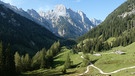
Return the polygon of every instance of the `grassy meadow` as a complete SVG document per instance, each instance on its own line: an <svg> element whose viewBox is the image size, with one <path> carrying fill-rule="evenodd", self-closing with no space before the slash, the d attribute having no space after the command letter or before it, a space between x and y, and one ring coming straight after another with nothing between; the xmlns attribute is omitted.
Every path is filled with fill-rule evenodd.
<svg viewBox="0 0 135 76"><path fill-rule="evenodd" d="M90 54L88 54L89 57L91 61L94 61L93 64L104 71L105 72L111 72L119 69L128 67L135 66L135 43L133 43L125 47L120 46L112 49L108 51L99 52L95 52L102 55L101 56L97 56ZM76 76L84 72L85 72L86 68L87 67L80 67L80 66L82 62L81 54L82 55L84 54L80 52L79 54L73 54L71 50L65 48L63 49L62 49L61 53L56 56L55 55L54 62L54 68L46 69L41 69L33 71L26 72L21 76ZM62 68L64 63L66 59L67 54L71 55L70 56L70 58L73 63L71 68L69 69L67 69L67 74L62 74L61 69ZM121 71L111 75L112 76L130 76L134 75L135 69L129 69L127 70ZM84 75L87 76L107 76L105 75L100 74L98 70L97 70L92 67L90 67L90 71L86 74ZM119 50L124 52L127 53L122 55L114 53L116 51Z"/></svg>

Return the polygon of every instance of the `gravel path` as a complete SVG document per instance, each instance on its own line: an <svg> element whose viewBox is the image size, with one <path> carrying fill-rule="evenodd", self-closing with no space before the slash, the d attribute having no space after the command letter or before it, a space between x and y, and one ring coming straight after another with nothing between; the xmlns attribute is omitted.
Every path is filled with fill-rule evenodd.
<svg viewBox="0 0 135 76"><path fill-rule="evenodd" d="M102 74L110 74L117 73L117 72L129 69L131 69L135 68L135 66L123 68L116 70L112 72L107 73L103 72L100 68L97 67L92 64L90 65L88 65L96 69ZM87 71L87 73L88 73L88 72Z"/></svg>
<svg viewBox="0 0 135 76"><path fill-rule="evenodd" d="M92 64L91 64L87 66L87 70L85 72L81 74L78 75L81 76L89 72L90 69L88 68L92 67L96 69L102 74L107 74L105 75L116 73L120 71L127 70L127 69L131 69L135 68L135 66L128 67L119 69L112 72L107 73L102 71L101 69L97 67ZM82 59L85 59L83 58L85 57L81 56Z"/></svg>

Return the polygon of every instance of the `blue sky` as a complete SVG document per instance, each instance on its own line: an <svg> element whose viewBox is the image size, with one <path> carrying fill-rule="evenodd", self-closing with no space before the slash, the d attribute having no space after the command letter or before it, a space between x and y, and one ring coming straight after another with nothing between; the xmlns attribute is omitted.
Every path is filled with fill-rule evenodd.
<svg viewBox="0 0 135 76"><path fill-rule="evenodd" d="M87 17L91 19L92 18L94 18L104 20L107 16L109 14L115 9L127 0L1 0L7 3L9 3L18 7L19 8L23 8L25 10L29 9L33 9L38 10L36 11L42 10L46 11L54 8L56 6L54 5L62 4L66 6L68 8L70 8L75 11L80 10L84 12L87 16Z"/></svg>

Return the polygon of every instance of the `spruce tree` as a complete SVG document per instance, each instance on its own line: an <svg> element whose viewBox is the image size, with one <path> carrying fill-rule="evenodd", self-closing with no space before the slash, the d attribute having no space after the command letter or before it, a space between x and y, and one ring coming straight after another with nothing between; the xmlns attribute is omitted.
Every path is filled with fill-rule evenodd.
<svg viewBox="0 0 135 76"><path fill-rule="evenodd" d="M25 54L24 61L24 67L25 69L23 70L28 71L30 69L31 61L30 56L29 58L29 54Z"/></svg>
<svg viewBox="0 0 135 76"><path fill-rule="evenodd" d="M4 57L5 55L4 60L5 58L4 69L4 73L3 71L4 75L2 76L9 76L9 75L11 76L15 76L15 72L16 70L15 69L14 56L11 50L10 44L8 44L5 50Z"/></svg>
<svg viewBox="0 0 135 76"><path fill-rule="evenodd" d="M48 50L46 54L46 56L47 62L46 60L47 64L46 62L47 68L51 68L53 63L53 51L52 50Z"/></svg>
<svg viewBox="0 0 135 76"><path fill-rule="evenodd" d="M65 61L64 66L66 69L70 68L72 64L69 54L68 53Z"/></svg>
<svg viewBox="0 0 135 76"><path fill-rule="evenodd" d="M39 69L40 63L39 58L40 60L39 56L40 58L40 52L38 51L33 57L31 63L31 67L34 69Z"/></svg>
<svg viewBox="0 0 135 76"><path fill-rule="evenodd" d="M0 42L0 75L2 75L3 65L3 53L2 46L2 42Z"/></svg>
<svg viewBox="0 0 135 76"><path fill-rule="evenodd" d="M16 68L16 72L19 73L21 72L21 66L22 66L21 62L21 58L18 52L16 52L14 56L14 59Z"/></svg>
<svg viewBox="0 0 135 76"><path fill-rule="evenodd" d="M43 48L40 53L41 53L41 61L40 68L45 68L46 66L46 55L45 57L46 53L46 49L44 48Z"/></svg>
<svg viewBox="0 0 135 76"><path fill-rule="evenodd" d="M50 48L49 50L52 50L52 54L53 56L57 55L57 54L60 50L60 42L58 41L59 42L54 42L54 43Z"/></svg>
<svg viewBox="0 0 135 76"><path fill-rule="evenodd" d="M22 72L25 71L25 66L24 59L24 55L22 55L21 58L21 70Z"/></svg>

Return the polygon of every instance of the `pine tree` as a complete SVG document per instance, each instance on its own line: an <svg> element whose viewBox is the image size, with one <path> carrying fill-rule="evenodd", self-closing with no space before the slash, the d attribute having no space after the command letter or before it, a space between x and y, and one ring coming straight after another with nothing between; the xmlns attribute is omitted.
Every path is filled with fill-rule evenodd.
<svg viewBox="0 0 135 76"><path fill-rule="evenodd" d="M55 43L51 46L49 50L52 50L52 55L55 56L60 50L60 42L59 41L57 42L53 42Z"/></svg>
<svg viewBox="0 0 135 76"><path fill-rule="evenodd" d="M15 72L16 70L15 69L14 56L12 52L11 53L11 49L10 44L8 44L5 50L4 57L5 55L4 60L5 58L4 69L4 75L2 76L10 76L8 75L12 76L15 76Z"/></svg>
<svg viewBox="0 0 135 76"><path fill-rule="evenodd" d="M30 60L29 54L25 54L24 61L24 65L25 71L28 71L30 68L31 62L31 58Z"/></svg>
<svg viewBox="0 0 135 76"><path fill-rule="evenodd" d="M44 48L43 48L40 53L41 53L41 61L40 68L45 68L46 66L46 55L45 57L46 53L46 49Z"/></svg>
<svg viewBox="0 0 135 76"><path fill-rule="evenodd" d="M72 64L69 54L67 54L67 57L65 61L64 66L66 69L70 68Z"/></svg>
<svg viewBox="0 0 135 76"><path fill-rule="evenodd" d="M2 42L0 42L0 75L2 75L2 71L3 69L2 70L3 66L3 53L2 46Z"/></svg>
<svg viewBox="0 0 135 76"><path fill-rule="evenodd" d="M14 59L16 68L16 72L19 73L21 72L21 66L22 66L21 62L21 58L18 52L16 52L14 56Z"/></svg>
<svg viewBox="0 0 135 76"><path fill-rule="evenodd" d="M37 69L41 68L45 68L49 66L48 64L47 66L48 61L47 63L46 53L46 49L44 47L43 49L35 54L32 59L31 64L32 68Z"/></svg>
<svg viewBox="0 0 135 76"><path fill-rule="evenodd" d="M21 70L22 72L25 71L25 66L24 59L24 55L22 55L21 58Z"/></svg>
<svg viewBox="0 0 135 76"><path fill-rule="evenodd" d="M47 61L46 62L47 68L51 68L53 63L53 54L52 50L48 50L46 54L46 57Z"/></svg>
<svg viewBox="0 0 135 76"><path fill-rule="evenodd" d="M34 69L39 69L40 63L39 58L40 60L40 52L38 51L33 57L31 63L31 67Z"/></svg>

